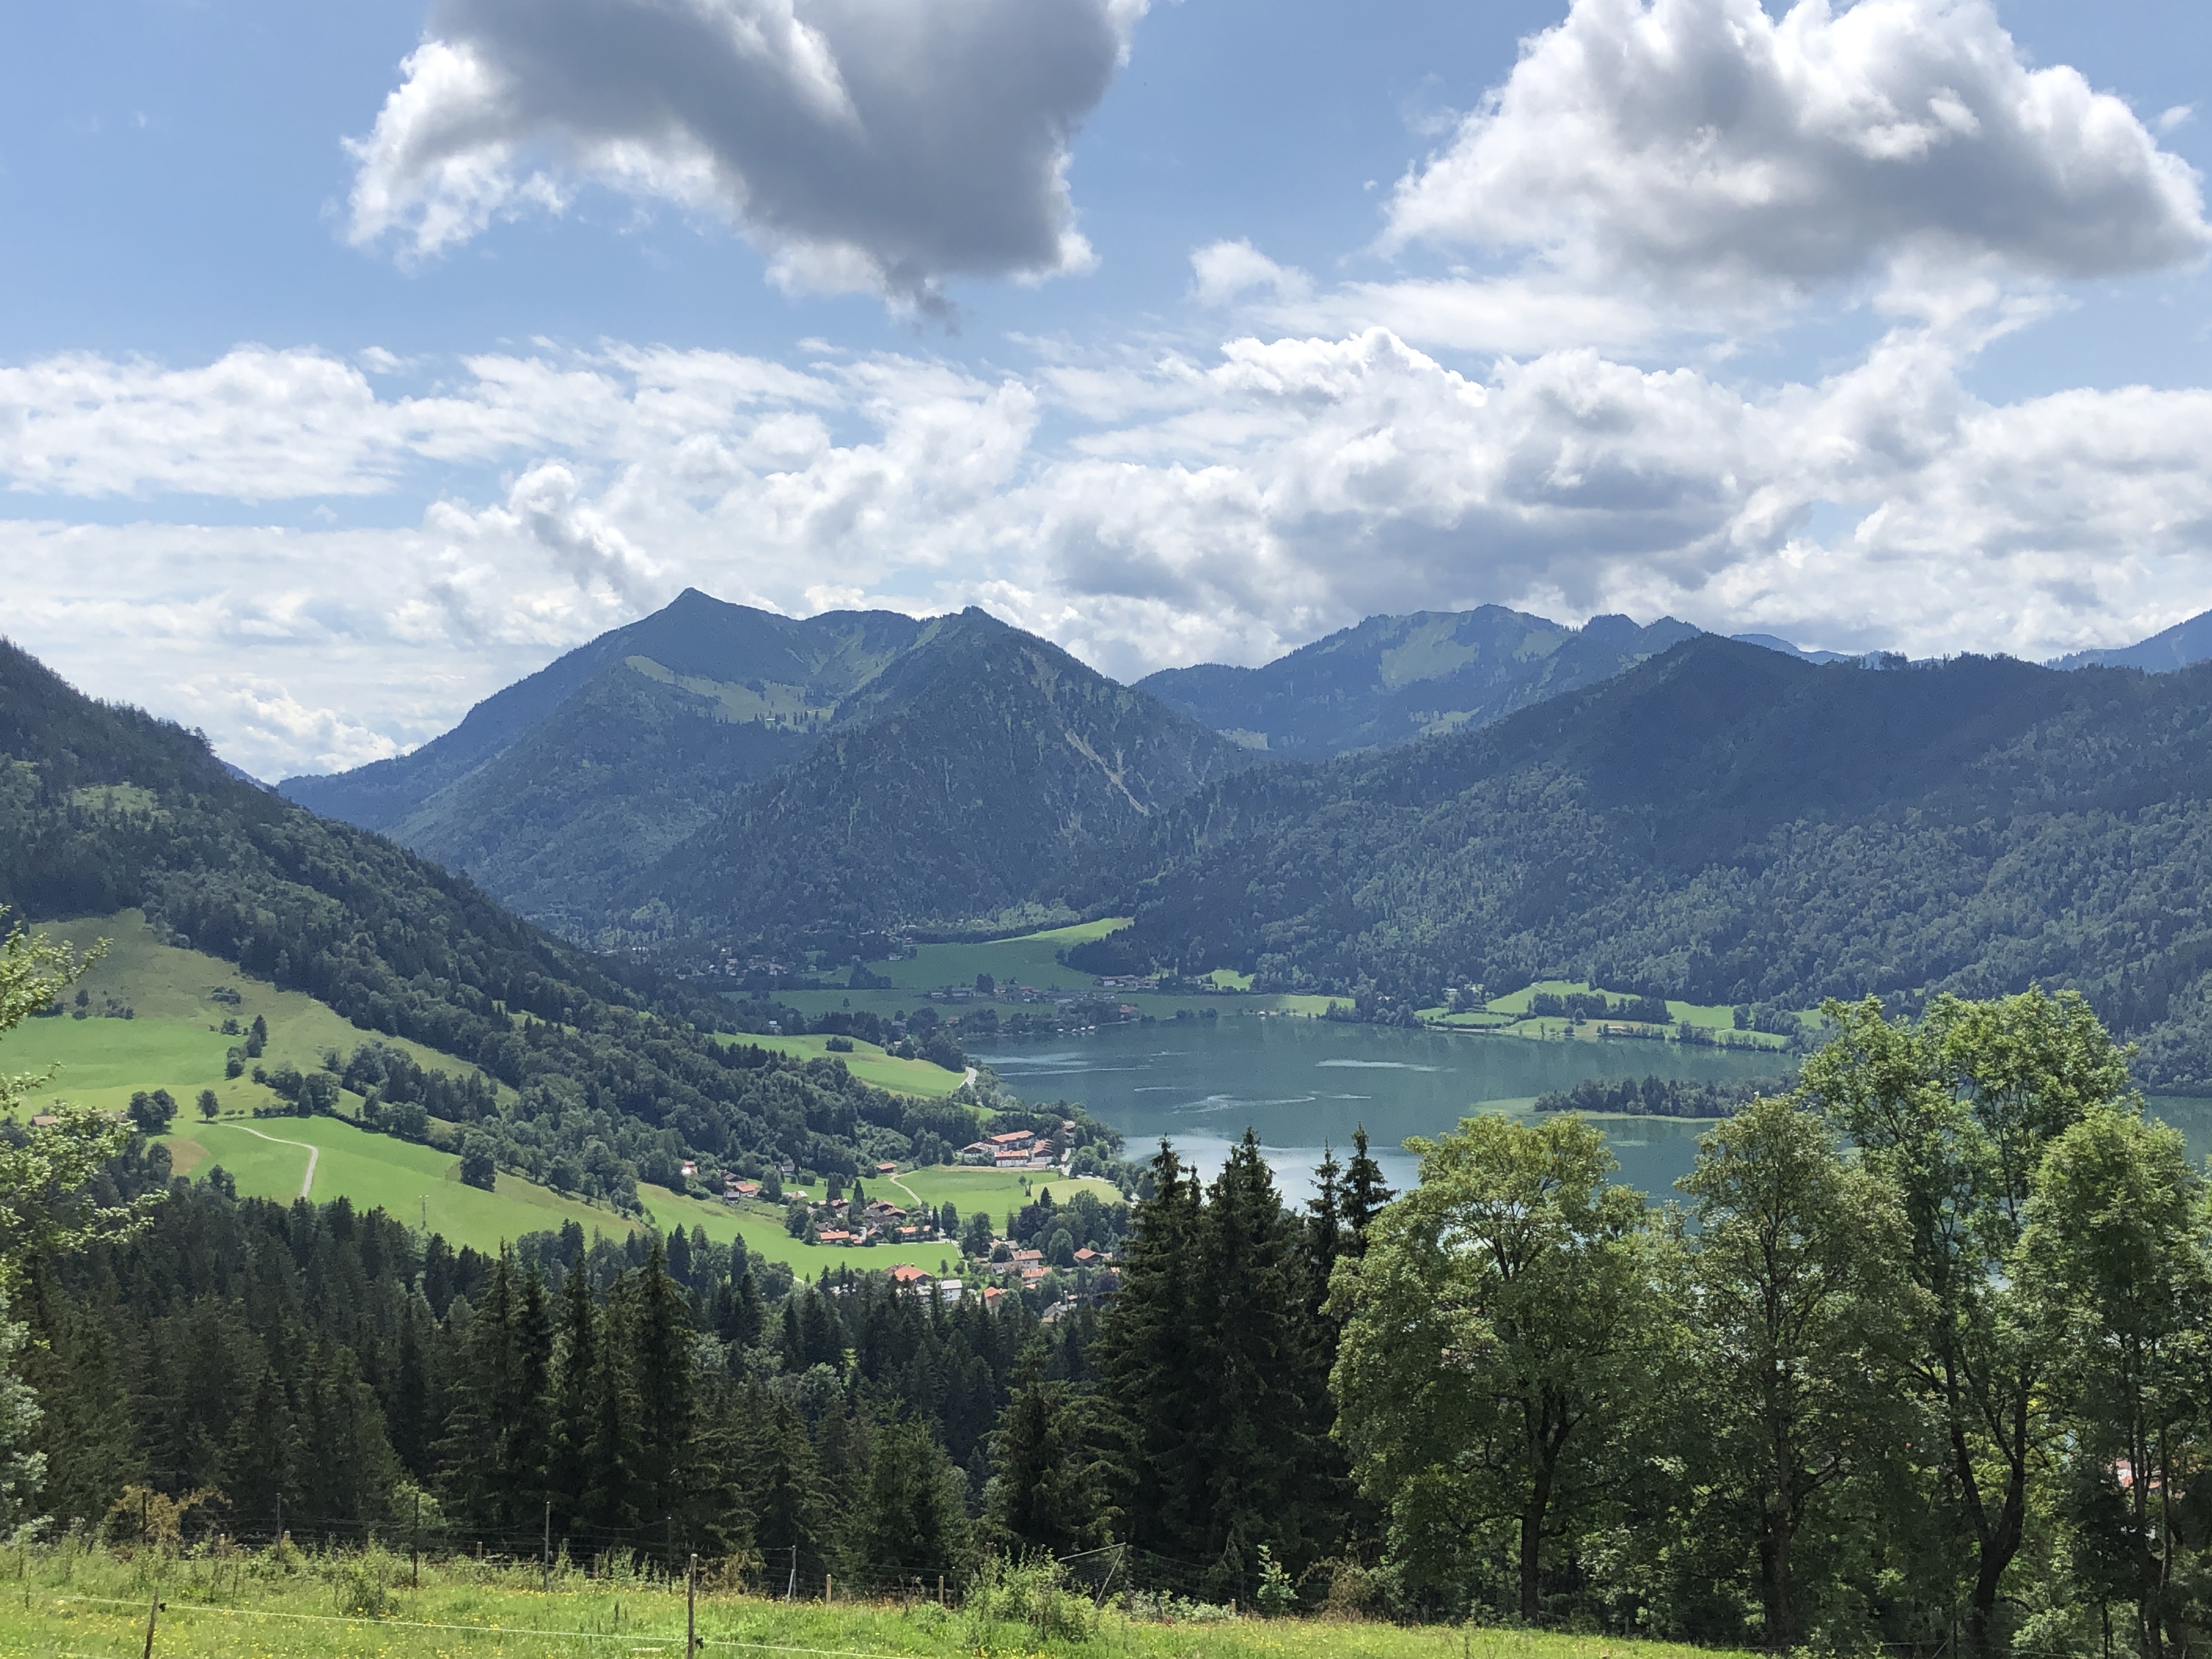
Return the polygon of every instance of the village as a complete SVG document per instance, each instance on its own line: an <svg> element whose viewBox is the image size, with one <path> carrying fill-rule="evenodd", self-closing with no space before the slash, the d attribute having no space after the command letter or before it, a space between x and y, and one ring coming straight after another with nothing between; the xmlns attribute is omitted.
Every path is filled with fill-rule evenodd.
<svg viewBox="0 0 2212 1659"><path fill-rule="evenodd" d="M960 1258L964 1277L944 1277L908 1262L889 1269L893 1284L951 1304L973 1292L992 1307L1009 1294L1025 1294L1041 1316L1051 1322L1110 1292L1116 1285L1114 1245L1121 1228L1087 1192L1066 1206L1054 1204L1049 1185L1007 1218L1002 1232L983 1212L961 1218L950 1202L935 1208L917 1200L903 1205L880 1195L884 1184L905 1191L897 1162L884 1160L872 1168L879 1195L871 1196L863 1180L828 1176L818 1196L804 1188L784 1186L781 1175L757 1180L726 1176L722 1196L727 1203L781 1206L785 1226L793 1238L809 1245L854 1249L945 1243ZM1027 1129L1008 1131L963 1146L956 1155L958 1165L1009 1172L1067 1173L1062 1146L1078 1126L1064 1119L1056 1135Z"/></svg>

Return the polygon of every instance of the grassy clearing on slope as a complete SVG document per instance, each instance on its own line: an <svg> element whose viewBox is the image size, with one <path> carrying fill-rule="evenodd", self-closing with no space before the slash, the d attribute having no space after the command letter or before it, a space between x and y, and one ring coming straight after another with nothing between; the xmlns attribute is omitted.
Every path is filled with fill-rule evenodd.
<svg viewBox="0 0 2212 1659"><path fill-rule="evenodd" d="M1094 1178L1068 1178L1047 1170L1007 1171L973 1167L938 1166L902 1172L897 1182L924 1203L935 1207L951 1201L963 1218L981 1210L1000 1218L1029 1202L1036 1193L1049 1188L1056 1203L1067 1204L1081 1191L1089 1191L1103 1203L1121 1203L1122 1194L1109 1182Z"/></svg>
<svg viewBox="0 0 2212 1659"><path fill-rule="evenodd" d="M425 1565L419 1589L410 1588L407 1559L380 1551L331 1556L164 1558L148 1552L131 1560L64 1545L28 1553L25 1577L0 1594L0 1655L70 1654L119 1659L142 1652L151 1600L162 1600L155 1651L171 1659L545 1659L682 1651L687 1628L681 1577L595 1577L563 1565L544 1591L534 1563L506 1567L463 1560ZM782 1601L708 1590L696 1600L697 1630L706 1652L842 1656L843 1659L972 1659L976 1653L1093 1659L1705 1659L1714 1650L1613 1638L1323 1619L1228 1619L1218 1622L1126 1620L1116 1607L1080 1611L1069 1634L1041 1638L1030 1626L967 1607L941 1608L927 1595L912 1601Z"/></svg>
<svg viewBox="0 0 2212 1659"><path fill-rule="evenodd" d="M41 925L37 933L86 949L100 938L110 940L108 954L80 982L95 1014L81 1020L68 1017L26 1020L0 1044L0 1066L12 1073L35 1071L58 1061L64 1068L51 1091L38 1098L61 1097L105 1109L120 1109L135 1091L167 1088L189 1114L200 1089L213 1088L227 1113L277 1104L277 1096L247 1076L228 1080L222 1076L227 1050L244 1039L220 1034L222 1021L234 1018L242 1030L258 1015L267 1022L270 1042L260 1063L270 1070L285 1062L308 1071L332 1048L345 1053L371 1037L323 1003L244 975L233 963L161 942L137 910ZM377 1039L407 1051L423 1066L459 1075L475 1070L472 1064L404 1039ZM95 1012L112 1001L135 1011L131 1019L102 1018Z"/></svg>
<svg viewBox="0 0 2212 1659"><path fill-rule="evenodd" d="M1072 945L1094 939L1127 924L1127 919L1103 919L1010 939L979 943L928 944L919 946L915 956L871 964L871 970L889 977L898 990L927 990L952 986L971 987L978 975L989 974L995 981L1047 988L1054 983L1072 990L1091 985L1091 975L1060 964L1056 953Z"/></svg>
<svg viewBox="0 0 2212 1659"><path fill-rule="evenodd" d="M965 1080L965 1072L951 1071L924 1060L909 1060L892 1056L878 1045L852 1037L852 1052L833 1053L827 1046L831 1038L822 1035L758 1036L747 1034L726 1036L724 1042L755 1046L804 1059L834 1058L842 1060L852 1075L860 1081L887 1091L926 1098L944 1098L957 1090Z"/></svg>
<svg viewBox="0 0 2212 1659"><path fill-rule="evenodd" d="M453 1243L489 1251L523 1233L557 1229L568 1219L615 1237L630 1232L633 1223L622 1216L502 1171L490 1192L461 1183L457 1158L437 1149L368 1132L342 1119L318 1116L187 1123L182 1115L167 1143L179 1168L202 1178L216 1164L235 1178L240 1194L288 1200L300 1196L310 1146L318 1150L310 1198L320 1203L344 1195L358 1210L381 1207L404 1224L441 1233Z"/></svg>
<svg viewBox="0 0 2212 1659"><path fill-rule="evenodd" d="M1510 1035L1557 1040L1601 1040L1595 1021L1576 1024L1557 1017L1530 1018L1533 998L1540 994L1560 995L1598 992L1616 998L1628 994L1581 981L1551 980L1538 981L1517 992L1488 1000L1482 1010L1451 1016L1441 1008L1422 1011L1422 1018L1449 1029L1506 1030ZM1732 1005L1698 1005L1670 998L1666 1004L1675 1024L1726 1035L1728 1047L1784 1049L1790 1039L1778 1035L1736 1030ZM1818 1014L1801 1012L1797 1018L1809 1024L1817 1021ZM1667 1027L1638 1027L1658 1034Z"/></svg>
<svg viewBox="0 0 2212 1659"><path fill-rule="evenodd" d="M688 1232L696 1224L716 1243L726 1243L733 1237L743 1237L748 1251L766 1260L788 1262L802 1277L817 1277L824 1269L849 1268L857 1272L884 1271L904 1262L949 1273L957 1267L960 1252L948 1241L860 1248L809 1245L787 1233L780 1207L756 1203L732 1205L714 1200L678 1197L664 1188L640 1187L641 1196L650 1216L664 1233L680 1224ZM864 1181L872 1195L898 1199L895 1189Z"/></svg>
<svg viewBox="0 0 2212 1659"><path fill-rule="evenodd" d="M1261 1014L1320 1018L1334 998L1299 994L1250 994L1233 996L1119 991L1101 994L1086 980L1062 981L1062 996L1109 996L1162 1022L1176 1020L1179 1012L1189 1019L1224 1018ZM869 1012L886 1018L926 1005L934 1006L942 1017L951 1021L979 1007L995 1007L1003 1021L1023 1011L1023 1005L979 1000L961 1004L930 1004L914 990L846 991L786 991L774 993L775 1000L811 1015L846 1009ZM1047 1006L1029 1011L1050 1016L1054 1011Z"/></svg>

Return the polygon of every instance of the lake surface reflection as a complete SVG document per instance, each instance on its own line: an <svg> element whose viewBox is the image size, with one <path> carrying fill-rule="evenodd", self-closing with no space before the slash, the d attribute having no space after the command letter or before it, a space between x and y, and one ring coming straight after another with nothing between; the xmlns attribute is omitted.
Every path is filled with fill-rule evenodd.
<svg viewBox="0 0 2212 1659"><path fill-rule="evenodd" d="M1407 1137L1441 1133L1474 1111L1530 1114L1534 1097L1589 1078L1656 1075L1702 1081L1778 1075L1795 1057L1638 1042L1553 1042L1401 1030L1298 1018L1244 1017L1103 1029L1095 1033L975 1054L1027 1101L1074 1100L1127 1137L1126 1156L1143 1159L1163 1136L1210 1177L1248 1125L1256 1132L1285 1192L1303 1199L1326 1141L1344 1155L1356 1125L1365 1123L1373 1150L1395 1187L1411 1182L1415 1161L1400 1148ZM1662 1119L1599 1119L1621 1167L1621 1178L1658 1198L1670 1197L1710 1123ZM2212 1152L2212 1102L2156 1097L2150 1111L2184 1130L2197 1158Z"/></svg>
<svg viewBox="0 0 2212 1659"><path fill-rule="evenodd" d="M1025 1100L1074 1100L1126 1136L1127 1157L1143 1158L1163 1135L1210 1176L1249 1124L1287 1191L1304 1196L1326 1140L1343 1155L1356 1126L1365 1123L1375 1153L1396 1187L1411 1182L1415 1161L1399 1148L1406 1138L1448 1131L1464 1115L1487 1109L1529 1114L1535 1096L1588 1079L1645 1075L1716 1080L1779 1074L1789 1058L1639 1042L1554 1042L1401 1030L1299 1018L1243 1017L1103 1029L1095 1033L975 1054ZM1601 1120L1627 1182L1662 1196L1690 1166L1704 1124L1656 1119Z"/></svg>

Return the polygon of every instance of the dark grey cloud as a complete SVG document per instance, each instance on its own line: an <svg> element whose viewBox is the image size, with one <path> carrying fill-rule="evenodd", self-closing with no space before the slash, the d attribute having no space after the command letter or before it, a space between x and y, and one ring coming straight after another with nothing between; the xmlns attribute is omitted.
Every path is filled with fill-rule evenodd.
<svg viewBox="0 0 2212 1659"><path fill-rule="evenodd" d="M879 290L896 299L927 303L948 276L1046 276L1088 264L1066 179L1069 138L1109 87L1146 0L441 0L369 136L349 145L358 162L349 230L358 243L398 242L404 257L428 257L476 234L498 217L562 206L583 179L726 216L773 257L777 279L796 288Z"/></svg>

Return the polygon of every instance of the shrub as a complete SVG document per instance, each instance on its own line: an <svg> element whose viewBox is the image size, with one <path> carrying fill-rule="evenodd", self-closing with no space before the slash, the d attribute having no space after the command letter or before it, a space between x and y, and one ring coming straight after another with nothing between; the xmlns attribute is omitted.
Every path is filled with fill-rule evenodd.
<svg viewBox="0 0 2212 1659"><path fill-rule="evenodd" d="M1039 1640L1083 1640L1091 1634L1091 1605L1087 1597L1069 1587L1064 1565L1048 1555L1034 1555L1014 1563L996 1556L988 1559L971 1583L965 1607L975 1630L974 1645L988 1647L988 1629L992 1622L1017 1622L1025 1625Z"/></svg>

